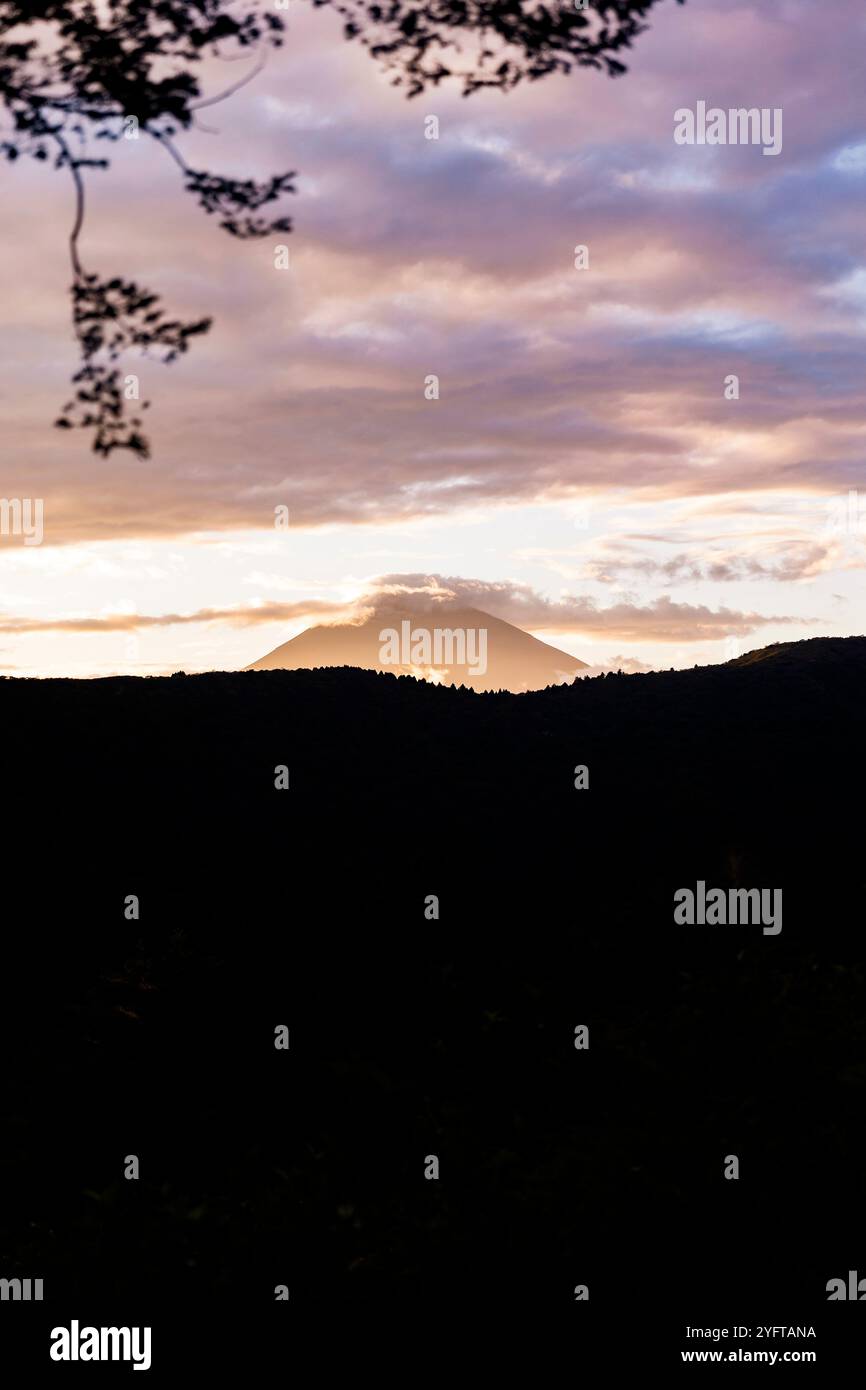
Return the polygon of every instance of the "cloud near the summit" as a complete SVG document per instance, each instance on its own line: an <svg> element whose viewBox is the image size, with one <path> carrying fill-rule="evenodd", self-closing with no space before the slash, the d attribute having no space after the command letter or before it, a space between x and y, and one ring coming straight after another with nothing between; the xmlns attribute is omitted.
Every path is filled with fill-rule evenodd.
<svg viewBox="0 0 866 1390"><path fill-rule="evenodd" d="M508 581L486 581L439 575L392 575L381 576L359 601L358 608L382 614L390 609L428 613L445 604L479 608L527 630L589 636L596 635L619 641L687 642L750 634L767 623L782 624L801 622L800 618L736 611L723 607L713 611L707 606L676 602L666 595L645 606L624 602L604 606L591 596L568 595L553 599L539 593L527 584Z"/></svg>

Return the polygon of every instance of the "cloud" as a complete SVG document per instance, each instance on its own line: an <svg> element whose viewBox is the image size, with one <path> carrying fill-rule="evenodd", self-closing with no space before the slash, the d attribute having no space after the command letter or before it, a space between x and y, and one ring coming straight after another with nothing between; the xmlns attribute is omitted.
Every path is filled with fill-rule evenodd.
<svg viewBox="0 0 866 1390"><path fill-rule="evenodd" d="M596 663L580 670L576 673L578 678L582 679L603 674L622 672L629 674L638 674L651 671L656 669L652 663L645 663L635 658L618 655L614 655L607 662Z"/></svg>
<svg viewBox="0 0 866 1390"><path fill-rule="evenodd" d="M706 581L716 583L767 580L788 583L810 579L840 564L838 547L827 544L786 540L769 543L763 539L758 554L738 553L732 549L718 547L708 553L706 547L678 553L663 559L653 558L626 544L611 544L608 553L589 559L586 564L586 575L601 583L618 585L638 578L664 584L693 583Z"/></svg>
<svg viewBox="0 0 866 1390"><path fill-rule="evenodd" d="M509 581L494 582L439 575L391 574L372 580L354 603L307 599L292 603L267 602L255 605L199 609L191 612L156 615L122 612L90 616L19 618L0 615L0 632L22 635L43 632L106 633L216 623L245 627L304 619L327 623L356 623L391 612L428 613L447 607L477 607L527 630L600 636L619 641L689 642L730 635L746 635L766 624L787 624L803 620L676 603L666 596L645 607L625 602L602 607L589 595L549 599L526 584Z"/></svg>
<svg viewBox="0 0 866 1390"><path fill-rule="evenodd" d="M218 608L205 608L184 614L173 613L150 615L128 612L111 613L97 616L82 616L47 618L18 618L0 614L0 631L20 635L43 632L101 633L134 631L183 625L221 623L243 628L280 621L295 621L300 618L329 618L346 613L346 605L317 600L307 600L295 603L263 603L258 605Z"/></svg>
<svg viewBox="0 0 866 1390"><path fill-rule="evenodd" d="M790 21L793 3L742 4L732 25L727 0L708 0L702 7L660 7L628 77L616 84L584 71L503 97L436 89L440 140L424 140L424 110L381 83L367 54L342 42L327 13L297 14L287 47L250 86L207 115L220 134L191 130L182 139L192 164L258 173L290 163L310 183L292 200L291 271L275 271L272 246L226 238L184 197L173 169L145 139L113 151L114 169L94 179L86 231L88 262L153 284L180 315L216 314L212 333L171 369L130 358L152 403L153 458L147 466L92 457L85 440L51 431L73 366L62 242L70 192L52 172L18 168L0 284L15 340L4 463L4 494L46 498L46 543L270 526L275 505L290 505L294 525L376 524L498 503L568 498L603 486L651 498L763 491L784 485L837 491L862 483L860 236L860 181L840 151L860 148L863 120L847 80L857 11L848 0L829 0L819 47L810 24ZM679 148L672 143L673 116L688 86L723 107L784 102L785 148L778 160L764 160L752 148ZM580 97L594 119L562 121L562 103ZM721 385L730 371L741 376L740 400L725 401ZM590 270L573 269L575 243L590 246ZM440 400L423 399L428 373L440 376Z"/></svg>
<svg viewBox="0 0 866 1390"><path fill-rule="evenodd" d="M444 605L477 607L527 630L574 634L578 636L600 636L619 641L687 642L750 634L764 625L802 623L802 618L745 613L723 608L714 611L705 606L676 603L666 595L643 607L625 602L603 607L591 596L566 596L555 600L538 593L528 584L511 581L483 581L450 576L413 574L380 576L359 600L357 610L380 614L392 610L425 613Z"/></svg>

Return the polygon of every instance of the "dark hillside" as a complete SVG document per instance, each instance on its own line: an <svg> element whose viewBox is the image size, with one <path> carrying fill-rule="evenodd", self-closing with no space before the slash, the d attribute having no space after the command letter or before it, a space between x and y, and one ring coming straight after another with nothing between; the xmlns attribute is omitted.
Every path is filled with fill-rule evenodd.
<svg viewBox="0 0 866 1390"><path fill-rule="evenodd" d="M107 1281L121 1307L170 1321L172 1308L271 1303L278 1282L313 1321L326 1308L377 1304L383 1290L458 1314L538 1305L575 1317L574 1285L589 1283L594 1314L668 1304L718 1319L814 1322L827 1313L825 1282L863 1261L866 1085L862 820L866 638L786 644L717 668L592 679L530 695L482 695L354 669L74 681L0 681L9 828L5 843L3 1056L16 1058L6 1080L0 1249L5 1274L41 1272L67 1317L74 1287L96 1321ZM782 888L784 928L675 926L672 894L703 879L708 886ZM141 1181L123 1181L123 1157L141 1155ZM274 1052L273 1028L290 1026L290 1052ZM423 1180L425 1155L440 1156L441 1181ZM722 1179L723 1159L740 1156L740 1182ZM140 895L141 920L124 920L124 897ZM576 1025L590 1026L590 1050L574 1050ZM574 790L575 765L589 766L589 790ZM440 896L440 919L425 920L426 895ZM290 768L289 791L273 787L278 764Z"/></svg>

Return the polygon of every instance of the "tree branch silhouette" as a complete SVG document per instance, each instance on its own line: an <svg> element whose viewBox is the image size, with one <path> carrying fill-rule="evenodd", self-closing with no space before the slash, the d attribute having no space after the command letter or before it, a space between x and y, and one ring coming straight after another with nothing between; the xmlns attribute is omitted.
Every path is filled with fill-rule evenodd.
<svg viewBox="0 0 866 1390"><path fill-rule="evenodd" d="M140 414L150 402L137 403L130 415L117 362L131 348L170 363L187 350L191 339L210 330L209 316L185 323L164 313L157 295L120 276L102 277L83 268L79 246L86 210L85 169L109 169L109 159L85 157L88 139L118 142L132 122L167 151L181 172L184 187L229 235L246 240L291 231L290 217L262 215L261 209L294 191L294 172L279 173L266 180L237 179L188 166L173 138L193 125L196 112L230 98L259 75L269 49L283 45L284 19L247 0L0 0L0 96L12 122L12 133L0 142L0 152L11 163L25 155L45 163L55 149L54 168L69 170L75 193L75 214L70 237L72 321L82 363L72 379L76 391L55 422L58 428L90 430L93 450L106 457L119 448L146 459L150 453ZM330 4L344 19L344 37L361 41L411 98L453 75L463 82L464 96L487 86L507 91L519 83L581 66L600 68L614 76L626 70L618 56L645 27L644 18L659 0L591 0L587 8L528 0L310 0L315 9ZM212 97L203 96L195 69L207 55L231 61L258 53L253 70ZM467 65L460 56L467 41L472 49Z"/></svg>
<svg viewBox="0 0 866 1390"><path fill-rule="evenodd" d="M611 76L622 75L627 69L618 57L646 27L644 18L659 0L589 0L583 7L571 0L474 0L343 0L311 0L314 6L332 5L344 18L345 37L359 40L394 76L394 85L405 87L409 96L415 96L451 76L461 79L465 97L486 86L508 91L523 80L534 81L556 72L569 73L576 65L601 69ZM468 66L453 57L462 53L461 39L471 41L472 52Z"/></svg>

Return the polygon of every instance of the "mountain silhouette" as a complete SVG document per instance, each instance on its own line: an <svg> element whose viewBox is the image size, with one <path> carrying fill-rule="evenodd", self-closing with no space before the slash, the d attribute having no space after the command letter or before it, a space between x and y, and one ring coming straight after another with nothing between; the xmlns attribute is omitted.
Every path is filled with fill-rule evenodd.
<svg viewBox="0 0 866 1390"><path fill-rule="evenodd" d="M479 691L507 690L519 694L569 682L588 664L534 637L514 625L476 608L441 605L422 613L396 609L381 610L363 623L314 626L252 663L246 670L303 669L350 666L402 675L412 675L443 685L464 685ZM391 650L383 660L383 652L390 644ZM442 635L437 649L436 632ZM430 651L423 651L425 640Z"/></svg>

